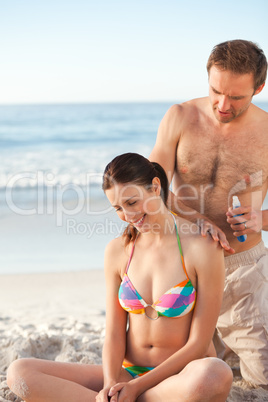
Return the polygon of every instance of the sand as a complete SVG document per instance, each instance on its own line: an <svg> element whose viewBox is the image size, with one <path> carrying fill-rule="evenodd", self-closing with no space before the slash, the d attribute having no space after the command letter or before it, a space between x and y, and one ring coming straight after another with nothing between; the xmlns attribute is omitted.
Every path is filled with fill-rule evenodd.
<svg viewBox="0 0 268 402"><path fill-rule="evenodd" d="M25 357L34 357L66 362L89 363L101 363L101 354L105 333L105 293L104 276L102 270L92 270L84 272L19 275L0 275L0 401L21 401L8 388L6 382L6 369L14 359ZM248 387L239 376L239 369L238 374L234 379L234 383L227 402L268 401L268 392L260 388L253 389ZM233 359L229 362L234 367L239 365L238 360Z"/></svg>

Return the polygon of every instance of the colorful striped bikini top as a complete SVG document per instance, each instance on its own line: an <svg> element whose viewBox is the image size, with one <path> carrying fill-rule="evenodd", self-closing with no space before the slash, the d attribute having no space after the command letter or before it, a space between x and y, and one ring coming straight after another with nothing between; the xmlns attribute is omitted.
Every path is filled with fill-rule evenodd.
<svg viewBox="0 0 268 402"><path fill-rule="evenodd" d="M187 278L166 292L156 301L152 305L145 302L133 285L128 275L128 271L133 254L134 253L135 243L134 243L130 257L119 290L118 295L119 301L123 309L130 313L141 314L146 314L149 319L150 317L146 313L145 308L151 306L157 313L156 319L162 316L176 318L181 317L192 311L195 305L196 297L196 291L189 278L186 271L179 235L175 219L173 216L175 225L178 243L183 269Z"/></svg>

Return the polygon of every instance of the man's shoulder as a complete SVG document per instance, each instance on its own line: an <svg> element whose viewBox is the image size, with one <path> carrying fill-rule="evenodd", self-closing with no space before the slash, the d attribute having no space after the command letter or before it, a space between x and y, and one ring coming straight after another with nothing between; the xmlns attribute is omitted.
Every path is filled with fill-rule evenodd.
<svg viewBox="0 0 268 402"><path fill-rule="evenodd" d="M182 110L186 110L184 111L196 109L201 109L201 110L209 104L209 98L207 97L203 97L201 98L195 98L190 100L175 104L172 105L169 109L170 112L177 113L181 111Z"/></svg>
<svg viewBox="0 0 268 402"><path fill-rule="evenodd" d="M173 104L168 110L165 116L169 119L175 119L180 118L178 119L187 118L188 123L190 119L196 119L197 116L201 114L206 113L206 111L209 106L209 99L208 97L204 97L202 98L198 98L187 101L177 104Z"/></svg>
<svg viewBox="0 0 268 402"><path fill-rule="evenodd" d="M260 107L253 104L251 104L251 112L247 121L247 127L249 127L260 142L267 144L268 139L267 135L268 125L268 112L264 110Z"/></svg>
<svg viewBox="0 0 268 402"><path fill-rule="evenodd" d="M253 121L255 118L255 120L268 122L268 112L263 109L261 109L263 108L252 103L251 106L251 114Z"/></svg>

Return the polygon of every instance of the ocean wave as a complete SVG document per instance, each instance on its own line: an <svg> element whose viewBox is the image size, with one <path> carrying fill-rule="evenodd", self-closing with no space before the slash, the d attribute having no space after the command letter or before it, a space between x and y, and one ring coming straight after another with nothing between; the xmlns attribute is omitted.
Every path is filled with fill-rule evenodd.
<svg viewBox="0 0 268 402"><path fill-rule="evenodd" d="M89 177L93 186L100 184L101 173L108 162L117 155L126 152L136 152L145 156L149 155L154 144L158 125L168 106L167 104L83 104L79 105L30 105L4 106L0 108L0 158L1 162L0 177L0 189L10 188L23 189L38 188L41 176L45 186L87 185Z"/></svg>
<svg viewBox="0 0 268 402"><path fill-rule="evenodd" d="M0 189L9 188L35 188L41 185L48 186L54 186L59 185L64 186L73 184L76 185L87 186L89 183L93 185L100 185L103 171L106 165L112 158L121 153L130 151L128 149L117 144L114 146L107 147L99 146L86 147L83 149L75 149L71 148L63 149L55 149L51 147L40 150L35 149L25 151L21 150L12 150L9 152L0 152L1 161L0 182ZM150 147L139 144L131 151L149 155Z"/></svg>

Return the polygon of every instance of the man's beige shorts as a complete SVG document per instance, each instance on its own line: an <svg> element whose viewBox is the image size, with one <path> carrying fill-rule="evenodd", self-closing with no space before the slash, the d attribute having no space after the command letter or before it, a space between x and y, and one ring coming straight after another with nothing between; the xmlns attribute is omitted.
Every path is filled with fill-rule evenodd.
<svg viewBox="0 0 268 402"><path fill-rule="evenodd" d="M241 373L244 379L254 385L268 385L268 250L261 241L258 245L247 251L229 256L225 258L226 274L224 296L221 310L217 325L217 329L224 343L236 353L240 358L240 365Z"/></svg>

